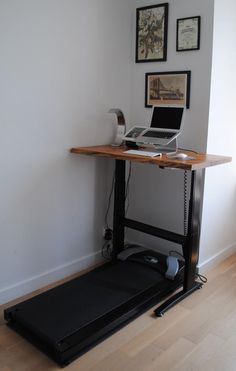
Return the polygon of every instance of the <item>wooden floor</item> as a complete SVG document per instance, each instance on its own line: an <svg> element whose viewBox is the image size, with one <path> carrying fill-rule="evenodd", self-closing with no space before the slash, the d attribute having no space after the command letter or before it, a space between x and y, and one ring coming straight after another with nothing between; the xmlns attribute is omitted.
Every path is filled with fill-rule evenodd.
<svg viewBox="0 0 236 371"><path fill-rule="evenodd" d="M152 318L152 309L140 317L68 366L67 371L154 371L201 371L236 371L236 254L222 263L216 268L207 273L208 283L200 290L196 292L165 314L164 318ZM0 307L0 371L50 371L59 370L59 367L31 345L5 326L2 313L4 308Z"/></svg>

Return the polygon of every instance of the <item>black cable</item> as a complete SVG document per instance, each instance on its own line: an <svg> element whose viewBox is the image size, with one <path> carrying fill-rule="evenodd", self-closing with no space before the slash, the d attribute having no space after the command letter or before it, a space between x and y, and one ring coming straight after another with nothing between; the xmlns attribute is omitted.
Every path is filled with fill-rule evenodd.
<svg viewBox="0 0 236 371"><path fill-rule="evenodd" d="M111 189L109 197L108 202L107 208L105 216L105 224L106 228L109 228L108 221L108 215L110 207L112 195L114 190L115 178L115 171L113 174L113 177Z"/></svg>
<svg viewBox="0 0 236 371"><path fill-rule="evenodd" d="M125 201L127 201L127 204L125 214L126 215L128 211L129 207L129 191L130 181L132 170L132 164L133 163L129 162L129 172L128 177L126 183L125 197Z"/></svg>
<svg viewBox="0 0 236 371"><path fill-rule="evenodd" d="M109 240L104 243L101 251L102 257L107 260L110 260L112 256L112 244L111 240ZM114 189L115 183L115 170L113 174L112 184L109 196L107 208L105 216L105 228L108 229L109 229L108 219L108 215L110 208L111 204L111 200ZM129 170L128 177L126 183L125 196L125 200L127 200L128 201L128 205L126 209L126 214L127 212L129 207L129 188L131 175L132 169L132 165L130 161L129 163Z"/></svg>
<svg viewBox="0 0 236 371"><path fill-rule="evenodd" d="M188 217L187 206L187 192L188 178L188 174L186 170L184 170L184 223L183 221L184 225L184 233L185 237L187 235L188 225L188 220L187 215Z"/></svg>
<svg viewBox="0 0 236 371"><path fill-rule="evenodd" d="M112 195L114 190L115 180L115 173L114 171L113 177L111 189L108 201L108 204L105 216L105 224L106 228L109 228L108 221L108 215L110 208ZM131 176L132 166L131 162L129 162L130 166L129 168L129 172L126 184L125 196L125 200L127 200L129 196L129 190L130 180ZM126 211L127 212L129 205L129 203Z"/></svg>
<svg viewBox="0 0 236 371"><path fill-rule="evenodd" d="M128 177L126 183L125 198L126 200L128 195L129 189L129 184L131 176L132 164L133 163L129 162L129 172Z"/></svg>
<svg viewBox="0 0 236 371"><path fill-rule="evenodd" d="M107 260L111 260L112 256L112 245L111 241L105 241L105 243L103 245L101 253L102 257Z"/></svg>
<svg viewBox="0 0 236 371"><path fill-rule="evenodd" d="M207 283L208 280L207 277L198 273L196 275L199 280L203 283L205 283L203 284Z"/></svg>
<svg viewBox="0 0 236 371"><path fill-rule="evenodd" d="M112 243L110 240L106 240L103 245L102 247L101 254L103 258L107 260L111 260L112 252ZM110 229L109 227L108 220L108 216L110 208L112 195L114 190L115 180L115 172L114 170L113 176L111 188L109 196L107 208L105 216L105 227L106 229Z"/></svg>

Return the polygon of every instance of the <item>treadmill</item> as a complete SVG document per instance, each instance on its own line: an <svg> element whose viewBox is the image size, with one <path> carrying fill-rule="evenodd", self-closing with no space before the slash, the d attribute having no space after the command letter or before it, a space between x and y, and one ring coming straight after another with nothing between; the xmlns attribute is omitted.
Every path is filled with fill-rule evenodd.
<svg viewBox="0 0 236 371"><path fill-rule="evenodd" d="M194 184L191 188L193 193L190 200L189 227L188 235L184 236L125 218L125 160L116 160L114 199L113 232L113 245L112 260L81 276L9 308L4 311L4 316L8 326L27 339L63 367L67 365L76 358L135 318L181 286L184 288L169 299L154 311L157 316L162 316L164 312L202 285L195 280L198 246L192 243L192 230L194 226L192 220L192 211L195 207ZM178 243L183 246L185 264L178 261L180 269L176 271L171 279L165 275L168 265L165 255L151 251L133 254L125 259L119 259L120 254L124 253L124 233L125 227L134 229Z"/></svg>
<svg viewBox="0 0 236 371"><path fill-rule="evenodd" d="M145 265L126 260L128 261L109 263L95 269L90 272L10 308L5 311L5 317L9 326L15 330L43 351L61 366L65 366L80 355L149 308L157 303L163 296L177 288L182 284L182 279L177 276L174 282L165 279L161 273Z"/></svg>

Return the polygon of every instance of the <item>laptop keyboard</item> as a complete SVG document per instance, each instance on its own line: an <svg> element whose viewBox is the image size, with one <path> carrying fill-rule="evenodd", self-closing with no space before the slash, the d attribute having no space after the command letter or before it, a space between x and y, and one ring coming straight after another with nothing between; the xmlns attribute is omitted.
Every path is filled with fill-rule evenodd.
<svg viewBox="0 0 236 371"><path fill-rule="evenodd" d="M148 132L144 134L143 133L143 137L147 136L148 137L159 138L168 139L174 136L175 134L176 136L176 133L170 132L161 132L148 130Z"/></svg>

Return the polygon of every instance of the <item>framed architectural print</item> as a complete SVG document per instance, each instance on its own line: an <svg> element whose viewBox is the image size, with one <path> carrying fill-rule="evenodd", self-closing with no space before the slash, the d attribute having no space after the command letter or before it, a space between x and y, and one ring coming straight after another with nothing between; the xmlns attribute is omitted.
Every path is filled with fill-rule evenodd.
<svg viewBox="0 0 236 371"><path fill-rule="evenodd" d="M167 57L167 39L168 17L168 2L163 4L155 5L140 8L136 9L136 63L145 62L166 61Z"/></svg>
<svg viewBox="0 0 236 371"><path fill-rule="evenodd" d="M162 104L167 104L185 105L188 109L190 106L190 85L191 71L176 71L172 72L160 72L146 73L145 78L145 107L151 107L154 105Z"/></svg>
<svg viewBox="0 0 236 371"><path fill-rule="evenodd" d="M194 16L196 17L191 17L179 19L177 19L176 45L176 50L179 51L199 50L200 48L200 20L201 20L200 16Z"/></svg>

